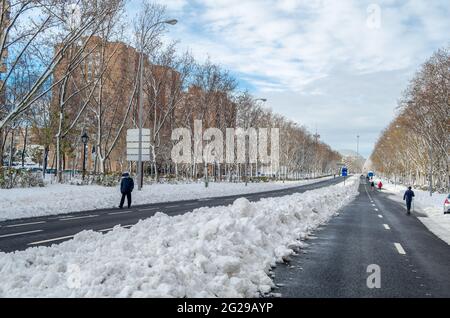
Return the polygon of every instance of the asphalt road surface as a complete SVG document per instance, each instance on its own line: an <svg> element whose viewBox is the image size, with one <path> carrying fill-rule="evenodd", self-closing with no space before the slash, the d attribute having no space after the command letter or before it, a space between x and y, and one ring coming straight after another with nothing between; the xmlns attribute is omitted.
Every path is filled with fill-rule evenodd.
<svg viewBox="0 0 450 318"><path fill-rule="evenodd" d="M329 224L319 229L311 239L306 242L310 245L299 255L293 256L289 263L278 266L275 270L275 282L280 287L275 291L285 298L330 298L405 297L450 297L450 246L430 232L417 218L417 213L407 217L404 205L388 199L388 194L377 191L371 191L363 179L360 186L360 194L354 202L342 209L339 216L331 220ZM369 276L375 273L370 265L378 265L381 288L369 288L367 282ZM373 283L376 276L371 276L369 282Z"/></svg>
<svg viewBox="0 0 450 318"><path fill-rule="evenodd" d="M105 233L112 230L117 225L127 228L133 226L141 220L149 218L159 211L172 216L184 214L198 208L220 206L232 204L236 199L244 197L252 201L257 201L263 198L284 196L316 189L342 182L343 178L336 178L305 185L273 191L223 197L153 204L133 207L129 209L119 210L119 208L88 211L69 214L40 217L0 222L0 252L12 252L38 246L48 246L72 239L74 235L85 230L92 230ZM66 203L70 205L70 197ZM118 193L118 203L121 198Z"/></svg>

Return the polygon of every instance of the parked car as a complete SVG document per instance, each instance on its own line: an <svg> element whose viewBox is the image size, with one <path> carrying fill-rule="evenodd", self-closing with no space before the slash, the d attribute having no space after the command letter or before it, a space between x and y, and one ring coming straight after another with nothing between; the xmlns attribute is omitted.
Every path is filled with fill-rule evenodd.
<svg viewBox="0 0 450 318"><path fill-rule="evenodd" d="M444 214L450 214L450 194L449 194L446 199L444 203Z"/></svg>

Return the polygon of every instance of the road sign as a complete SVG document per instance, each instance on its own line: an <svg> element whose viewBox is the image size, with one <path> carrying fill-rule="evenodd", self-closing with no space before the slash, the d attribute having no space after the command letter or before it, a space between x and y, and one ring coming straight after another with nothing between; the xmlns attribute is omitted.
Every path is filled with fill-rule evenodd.
<svg viewBox="0 0 450 318"><path fill-rule="evenodd" d="M139 129L130 129L128 130L127 131L127 136L134 136L138 137L139 135ZM151 134L151 130L149 129L142 129L142 135L144 136L148 135L149 137Z"/></svg>
<svg viewBox="0 0 450 318"><path fill-rule="evenodd" d="M342 175L343 177L347 177L348 175L348 168L342 168Z"/></svg>
<svg viewBox="0 0 450 318"><path fill-rule="evenodd" d="M139 141L139 129L131 129L127 131L127 143L138 143ZM146 142L150 143L151 140L150 135L151 137L151 133L149 129L143 129L142 132L142 142Z"/></svg>
<svg viewBox="0 0 450 318"><path fill-rule="evenodd" d="M142 161L151 161L151 133L150 129L142 129L142 142L140 148L139 137L139 129L131 129L127 131L127 161L139 161L139 149L142 148L141 155L142 153Z"/></svg>
<svg viewBox="0 0 450 318"><path fill-rule="evenodd" d="M127 148L127 154L130 155L139 155L139 149L137 148ZM142 153L143 157L145 155L150 156L150 148L142 148Z"/></svg>

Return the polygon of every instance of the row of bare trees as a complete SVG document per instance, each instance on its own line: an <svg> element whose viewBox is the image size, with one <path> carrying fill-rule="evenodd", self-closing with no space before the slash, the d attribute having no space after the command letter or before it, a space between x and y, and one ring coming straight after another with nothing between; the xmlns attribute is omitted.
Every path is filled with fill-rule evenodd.
<svg viewBox="0 0 450 318"><path fill-rule="evenodd" d="M450 132L450 51L448 47L439 50L425 63L417 73L404 93L399 103L399 114L384 132L378 141L371 159L375 169L388 177L407 184L425 186L431 184L434 189L441 190L449 190L450 177L449 162Z"/></svg>
<svg viewBox="0 0 450 318"><path fill-rule="evenodd" d="M64 181L64 170L81 170L83 146L80 136L84 133L89 134L88 168L92 174L104 175L110 172L133 169L126 156L126 130L141 126L151 129L150 147L152 161L146 164L145 170L157 180L161 174L199 178L209 174L217 178L236 176L258 176L263 169L257 163L245 165L205 165L195 162L191 165L178 166L172 163L170 156L173 145L171 134L174 128L185 127L194 130L194 120L202 120L204 128L216 127L225 133L227 128L280 127L280 169L269 173L286 178L333 173L340 156L312 135L304 128L266 109L247 92L239 92L237 82L228 72L209 60L199 64L188 51L180 53L175 42L167 43L162 37L174 20L167 19L165 7L145 1L130 24L125 11L126 0L67 0L1 0L1 34L0 38L1 60L5 72L1 73L0 90L3 94L0 100L0 157L11 164L13 160L13 148L22 147L22 157L29 142L43 147L39 158L45 172L48 166L54 168L59 182ZM17 134L22 134L23 145L14 145ZM139 110L141 104L144 111L141 118Z"/></svg>

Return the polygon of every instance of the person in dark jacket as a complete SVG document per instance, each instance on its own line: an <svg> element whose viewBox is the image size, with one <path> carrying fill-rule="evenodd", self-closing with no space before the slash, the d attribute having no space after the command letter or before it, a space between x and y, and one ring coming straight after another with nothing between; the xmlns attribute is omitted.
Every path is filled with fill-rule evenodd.
<svg viewBox="0 0 450 318"><path fill-rule="evenodd" d="M407 209L407 214L410 215L411 213L411 209L413 198L415 197L415 193L412 191L412 187L408 187L408 190L405 192L403 200L406 201Z"/></svg>
<svg viewBox="0 0 450 318"><path fill-rule="evenodd" d="M121 185L120 189L121 189L122 196L119 208L122 209L125 201L125 197L127 198L128 208L131 208L132 198L131 194L134 189L134 182L129 173L125 172L122 176Z"/></svg>

